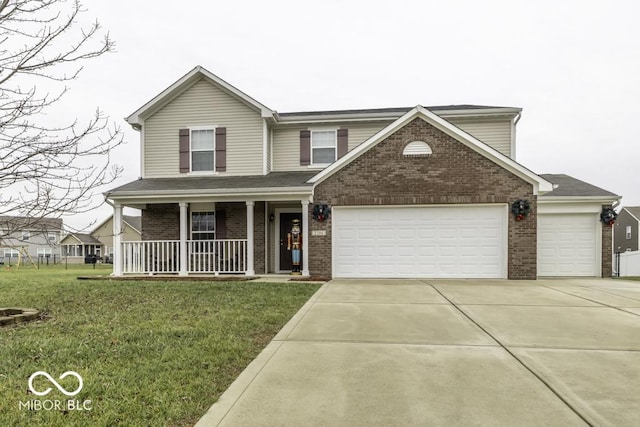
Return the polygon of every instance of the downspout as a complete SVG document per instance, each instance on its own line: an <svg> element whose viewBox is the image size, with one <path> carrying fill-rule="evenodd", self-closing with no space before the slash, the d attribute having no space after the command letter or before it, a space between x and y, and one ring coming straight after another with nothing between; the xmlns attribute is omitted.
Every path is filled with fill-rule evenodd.
<svg viewBox="0 0 640 427"><path fill-rule="evenodd" d="M511 156L510 156L514 161L516 158L516 126L519 121L521 117L521 112L518 112L516 116L512 119L511 124L511 139L510 143L511 147Z"/></svg>

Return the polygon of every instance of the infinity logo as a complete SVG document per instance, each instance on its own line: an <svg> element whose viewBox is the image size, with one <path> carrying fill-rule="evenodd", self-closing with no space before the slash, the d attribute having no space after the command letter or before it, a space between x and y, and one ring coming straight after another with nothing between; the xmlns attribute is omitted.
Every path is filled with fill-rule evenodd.
<svg viewBox="0 0 640 427"><path fill-rule="evenodd" d="M62 374L59 378L61 380L71 375L78 379L79 386L76 390L69 392L65 389L52 377L46 372L42 371L37 371L30 376L28 382L28 386L30 391L34 394L38 396L44 396L50 393L52 389L51 387L47 388L45 391L41 392L36 391L33 386L33 380L38 376L43 376L47 378L58 390L67 396L71 397L76 395L82 390L83 386L83 380L81 376L77 373L73 371L68 371Z"/></svg>

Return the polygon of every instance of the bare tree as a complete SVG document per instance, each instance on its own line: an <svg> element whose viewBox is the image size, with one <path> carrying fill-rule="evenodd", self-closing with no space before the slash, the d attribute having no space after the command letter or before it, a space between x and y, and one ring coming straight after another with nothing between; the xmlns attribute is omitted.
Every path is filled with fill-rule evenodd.
<svg viewBox="0 0 640 427"><path fill-rule="evenodd" d="M69 83L78 77L86 60L97 57L114 50L114 44L107 33L103 33L98 22L83 27L77 21L85 11L78 0L0 0L0 215L17 215L30 218L59 217L65 214L82 212L93 208L92 197L96 188L111 182L121 174L121 168L113 165L109 155L112 149L123 142L123 136L119 128L111 124L107 117L97 108L83 123L74 118L67 123L51 123L46 114L55 107L67 92ZM10 230L0 230L0 240L7 235ZM80 111L70 113L71 117L84 114Z"/></svg>

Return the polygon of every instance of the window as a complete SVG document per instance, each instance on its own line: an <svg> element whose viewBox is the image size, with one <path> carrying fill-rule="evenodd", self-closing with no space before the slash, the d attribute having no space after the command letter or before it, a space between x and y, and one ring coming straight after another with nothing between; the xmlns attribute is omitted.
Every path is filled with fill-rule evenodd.
<svg viewBox="0 0 640 427"><path fill-rule="evenodd" d="M337 144L337 132L334 130L323 130L321 131L311 131L311 164L327 164L332 163L336 160Z"/></svg>
<svg viewBox="0 0 640 427"><path fill-rule="evenodd" d="M38 257L43 256L50 256L52 253L52 248L38 248L37 251L37 255Z"/></svg>
<svg viewBox="0 0 640 427"><path fill-rule="evenodd" d="M413 141L405 146L403 150L403 156L408 157L427 157L432 154L432 150L430 146L426 142L420 141Z"/></svg>
<svg viewBox="0 0 640 427"><path fill-rule="evenodd" d="M191 212L191 240L215 240L215 212Z"/></svg>
<svg viewBox="0 0 640 427"><path fill-rule="evenodd" d="M54 242L57 240L57 237L55 233L48 233L48 240Z"/></svg>
<svg viewBox="0 0 640 427"><path fill-rule="evenodd" d="M626 226L626 239L629 240L631 239L631 228L633 227L629 226Z"/></svg>
<svg viewBox="0 0 640 427"><path fill-rule="evenodd" d="M17 258L19 255L19 250L17 249L9 248L5 248L4 251L4 257L7 258Z"/></svg>
<svg viewBox="0 0 640 427"><path fill-rule="evenodd" d="M214 172L215 156L215 129L193 129L191 132L191 172Z"/></svg>
<svg viewBox="0 0 640 427"><path fill-rule="evenodd" d="M23 232L22 235L22 239L23 241L27 241L30 240L30 233L28 232Z"/></svg>

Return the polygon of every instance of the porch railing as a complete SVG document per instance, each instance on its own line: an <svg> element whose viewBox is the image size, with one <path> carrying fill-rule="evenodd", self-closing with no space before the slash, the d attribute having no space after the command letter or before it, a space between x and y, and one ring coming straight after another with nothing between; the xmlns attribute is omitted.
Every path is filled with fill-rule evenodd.
<svg viewBox="0 0 640 427"><path fill-rule="evenodd" d="M221 239L217 240L187 240L187 273L208 273L219 274L244 273L247 269L247 239ZM180 273L180 240L165 240L163 241L130 241L122 242L122 271L126 274L147 274Z"/></svg>

